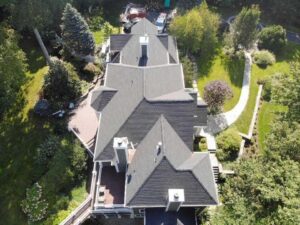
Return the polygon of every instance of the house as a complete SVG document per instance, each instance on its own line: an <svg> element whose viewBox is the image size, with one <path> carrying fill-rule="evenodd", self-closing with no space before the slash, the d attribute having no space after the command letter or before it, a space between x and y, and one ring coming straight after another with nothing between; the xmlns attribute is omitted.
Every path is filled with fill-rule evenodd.
<svg viewBox="0 0 300 225"><path fill-rule="evenodd" d="M130 34L112 35L109 40L109 47L108 54L109 62L106 66L105 79L104 85L93 92L91 99L91 105L94 109L99 120L99 124L94 152L94 160L97 171L97 180L93 198L93 207L92 212L94 216L126 218L144 218L145 225L177 224L196 225L195 210L218 204L217 189L210 154L206 152L193 152L194 137L198 135L201 129L205 128L207 121L207 105L197 98L197 91L185 87L183 70L179 60L176 41L171 35L158 35L156 26L145 18L132 27Z"/></svg>

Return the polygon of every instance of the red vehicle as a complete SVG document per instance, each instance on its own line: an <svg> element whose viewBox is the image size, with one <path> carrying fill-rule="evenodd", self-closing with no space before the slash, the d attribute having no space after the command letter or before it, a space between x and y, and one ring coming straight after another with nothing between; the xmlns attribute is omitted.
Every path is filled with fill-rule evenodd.
<svg viewBox="0 0 300 225"><path fill-rule="evenodd" d="M140 5L132 4L134 3L129 3L126 7L124 13L123 12L120 16L120 21L123 23L133 22L133 23L137 22L142 18L146 17L146 9Z"/></svg>

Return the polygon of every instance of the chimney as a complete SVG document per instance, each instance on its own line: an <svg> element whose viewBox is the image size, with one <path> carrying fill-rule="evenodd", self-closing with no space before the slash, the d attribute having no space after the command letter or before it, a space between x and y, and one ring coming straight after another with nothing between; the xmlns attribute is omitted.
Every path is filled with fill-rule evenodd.
<svg viewBox="0 0 300 225"><path fill-rule="evenodd" d="M126 170L128 162L128 138L126 137L120 137L122 138L117 137L115 138L114 139L113 146L115 153L116 158L115 163L116 170L119 172L126 172Z"/></svg>
<svg viewBox="0 0 300 225"><path fill-rule="evenodd" d="M185 200L184 191L184 189L169 189L168 192L168 201L166 209L166 211L177 211L181 208L180 207Z"/></svg>
<svg viewBox="0 0 300 225"><path fill-rule="evenodd" d="M141 48L141 58L148 58L148 50L149 38L147 34L144 34L146 35L140 37L139 40Z"/></svg>

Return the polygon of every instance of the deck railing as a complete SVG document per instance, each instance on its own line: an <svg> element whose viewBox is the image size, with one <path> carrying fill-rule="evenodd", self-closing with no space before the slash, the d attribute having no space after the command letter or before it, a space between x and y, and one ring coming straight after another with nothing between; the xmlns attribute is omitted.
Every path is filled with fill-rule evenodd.
<svg viewBox="0 0 300 225"><path fill-rule="evenodd" d="M91 195L89 195L86 200L71 213L65 220L60 223L60 225L64 225L79 224L79 218L81 222L87 217L88 217L90 213L85 213L91 206L92 199Z"/></svg>

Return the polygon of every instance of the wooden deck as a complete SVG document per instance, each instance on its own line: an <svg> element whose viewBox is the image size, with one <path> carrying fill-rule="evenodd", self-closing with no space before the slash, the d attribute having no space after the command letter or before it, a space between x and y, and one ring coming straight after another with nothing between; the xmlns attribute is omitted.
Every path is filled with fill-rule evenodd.
<svg viewBox="0 0 300 225"><path fill-rule="evenodd" d="M102 170L100 186L105 188L104 193L104 205L107 206L117 204L124 204L124 197L125 177L125 173L117 173L115 169L115 167L103 167Z"/></svg>

